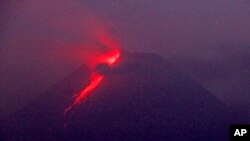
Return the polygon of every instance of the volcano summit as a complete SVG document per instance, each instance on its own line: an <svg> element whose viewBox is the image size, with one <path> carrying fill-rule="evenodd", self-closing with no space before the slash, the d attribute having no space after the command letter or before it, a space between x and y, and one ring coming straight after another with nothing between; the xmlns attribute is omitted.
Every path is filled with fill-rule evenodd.
<svg viewBox="0 0 250 141"><path fill-rule="evenodd" d="M31 141L35 140L39 141L46 140L62 141L91 140L91 141L108 140L114 141L119 140L151 140L188 141L223 141L228 140L228 122L229 116L227 107L207 90L191 79L186 74L182 73L160 56L154 54L134 53L124 53L117 64L110 68L103 66L98 67L98 71L106 76L101 85L87 97L83 103L71 110L66 119L63 116L64 109L73 101L72 95L87 85L90 72L84 66L45 92L42 97L24 107L8 118L4 130L4 138L9 141ZM67 123L67 127L63 128L63 123Z"/></svg>

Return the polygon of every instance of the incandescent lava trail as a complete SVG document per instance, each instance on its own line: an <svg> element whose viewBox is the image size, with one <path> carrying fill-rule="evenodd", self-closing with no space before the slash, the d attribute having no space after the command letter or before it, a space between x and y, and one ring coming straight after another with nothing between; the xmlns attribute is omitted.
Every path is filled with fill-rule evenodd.
<svg viewBox="0 0 250 141"><path fill-rule="evenodd" d="M86 99L86 97L100 85L105 76L97 71L98 70L95 70L97 65L101 64L105 64L109 66L107 67L111 67L114 63L118 61L118 60L121 55L121 51L119 50L119 46L116 41L103 32L98 31L100 32L95 32L95 36L101 44L103 44L107 49L107 51L106 52L95 57L94 58L94 59L90 61L89 65L90 73L91 71L90 77L89 84L85 87L77 94L73 103L68 107L64 110L64 115L66 116L69 111L76 106Z"/></svg>

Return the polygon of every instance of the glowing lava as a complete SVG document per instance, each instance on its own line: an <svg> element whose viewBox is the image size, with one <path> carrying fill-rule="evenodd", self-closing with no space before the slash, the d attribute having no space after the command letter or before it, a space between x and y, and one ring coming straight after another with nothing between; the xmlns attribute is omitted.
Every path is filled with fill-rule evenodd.
<svg viewBox="0 0 250 141"><path fill-rule="evenodd" d="M81 103L88 95L98 87L104 78L104 75L99 73L95 69L98 64L106 64L110 67L116 62L117 62L121 54L120 50L118 48L118 44L108 36L104 36L106 35L102 33L103 34L97 34L96 36L102 44L104 44L108 49L108 51L107 52L97 56L96 58L91 61L89 65L91 73L89 84L79 92L79 93L75 98L74 102L67 108L65 109L64 114L65 115L67 115L68 112L77 105Z"/></svg>
<svg viewBox="0 0 250 141"><path fill-rule="evenodd" d="M88 84L85 88L80 91L80 92L76 97L74 103L69 106L69 107L65 109L64 114L66 115L71 109L77 105L92 91L100 84L104 77L103 75L96 73L97 74L92 74L91 78L90 79L90 84Z"/></svg>

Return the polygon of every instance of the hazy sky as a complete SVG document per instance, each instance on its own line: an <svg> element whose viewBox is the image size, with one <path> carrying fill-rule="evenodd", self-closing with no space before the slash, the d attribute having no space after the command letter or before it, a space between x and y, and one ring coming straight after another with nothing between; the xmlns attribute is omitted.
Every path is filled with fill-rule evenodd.
<svg viewBox="0 0 250 141"><path fill-rule="evenodd" d="M24 0L20 1L7 1L1 3L1 39L0 66L1 78L0 82L1 104L0 112L5 114L13 111L17 108L22 106L28 101L38 96L42 92L78 68L82 62L72 57L72 52L80 49L85 51L96 50L95 45L92 38L89 34L89 28L94 25L104 29L118 40L124 50L147 52L154 52L173 62L185 72L188 73L197 81L226 103L245 103L250 102L250 60L250 2L246 0L160 0L119 0L115 1L91 0L79 0L75 1L59 0Z"/></svg>

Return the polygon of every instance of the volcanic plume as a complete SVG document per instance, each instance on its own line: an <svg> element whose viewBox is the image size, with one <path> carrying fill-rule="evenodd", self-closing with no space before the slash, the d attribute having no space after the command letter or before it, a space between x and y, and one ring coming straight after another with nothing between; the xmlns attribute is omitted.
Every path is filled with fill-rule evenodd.
<svg viewBox="0 0 250 141"><path fill-rule="evenodd" d="M94 32L95 37L97 38L100 43L104 45L107 49L107 51L106 52L99 55L98 55L91 60L88 65L91 73L90 76L89 84L80 91L76 96L74 101L70 106L65 109L64 114L65 115L67 115L68 112L77 105L81 103L88 95L98 87L104 78L104 75L97 71L96 69L97 65L102 64L108 65L110 67L117 61L121 54L118 43L112 38L109 35L102 31L97 31L99 32Z"/></svg>

